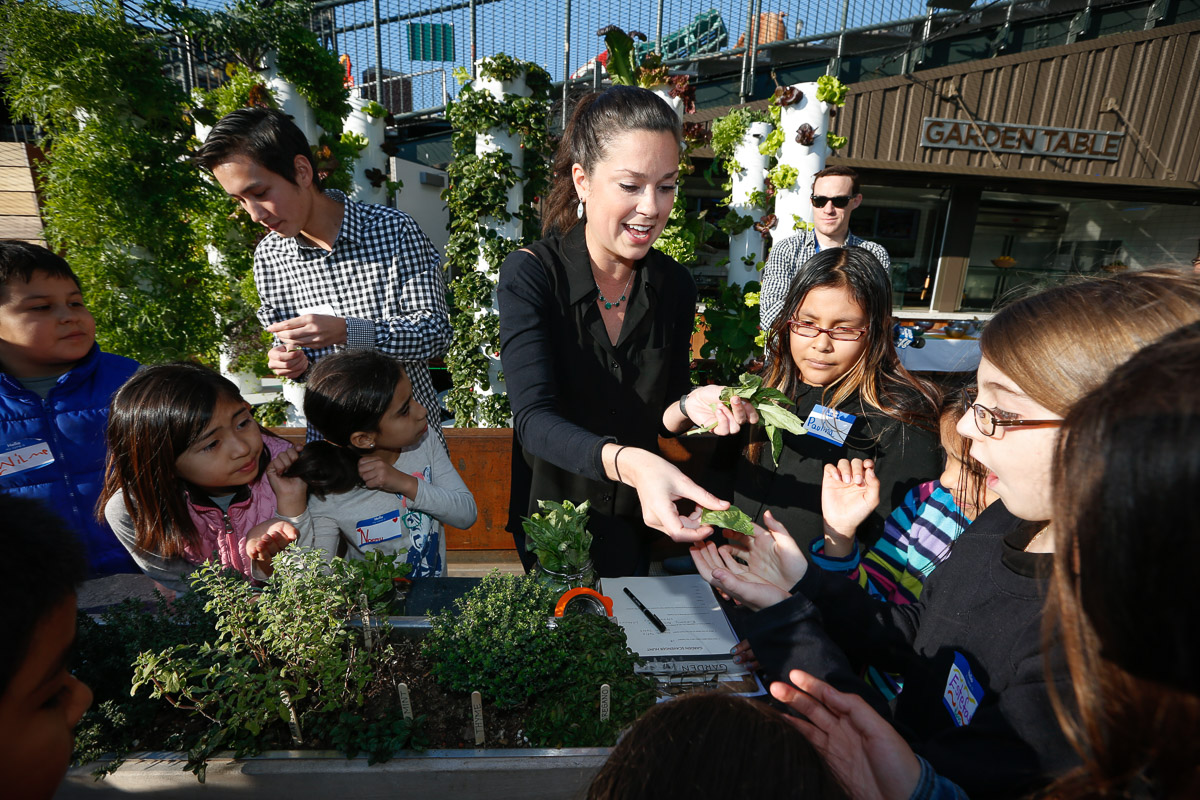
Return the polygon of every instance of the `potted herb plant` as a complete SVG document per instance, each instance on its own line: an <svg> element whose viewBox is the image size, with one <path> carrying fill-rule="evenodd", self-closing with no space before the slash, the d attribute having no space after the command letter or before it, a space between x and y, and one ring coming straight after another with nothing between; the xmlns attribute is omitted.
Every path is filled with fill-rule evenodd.
<svg viewBox="0 0 1200 800"><path fill-rule="evenodd" d="M594 587L596 578L590 553L592 535L587 530L589 502L585 501L577 506L568 500L561 502L539 501L541 511L523 519L523 528L527 536L527 549L538 557L533 574L540 582L564 592L573 588Z"/></svg>

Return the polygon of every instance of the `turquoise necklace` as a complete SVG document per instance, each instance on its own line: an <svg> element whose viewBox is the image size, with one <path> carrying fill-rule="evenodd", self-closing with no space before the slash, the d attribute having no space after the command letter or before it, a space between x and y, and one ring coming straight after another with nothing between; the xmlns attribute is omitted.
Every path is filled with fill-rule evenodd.
<svg viewBox="0 0 1200 800"><path fill-rule="evenodd" d="M594 281L599 295L598 299L604 306L606 310L617 308L627 299L626 295L632 280L633 272L632 269L630 275L619 299L615 301L610 301L605 298L594 277Z"/></svg>

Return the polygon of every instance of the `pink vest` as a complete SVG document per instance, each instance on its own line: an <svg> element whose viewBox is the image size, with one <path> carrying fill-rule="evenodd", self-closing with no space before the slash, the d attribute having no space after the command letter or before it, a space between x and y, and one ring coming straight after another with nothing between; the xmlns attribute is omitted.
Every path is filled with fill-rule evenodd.
<svg viewBox="0 0 1200 800"><path fill-rule="evenodd" d="M264 470L248 486L250 493L249 498L233 503L226 512L215 506L197 506L188 497L188 511L200 538L200 548L187 547L185 558L189 562L199 564L211 560L215 551L219 564L233 569L253 580L252 563L245 550L246 534L255 526L274 517L276 509L276 499ZM271 459L291 447L290 443L271 435L264 435L263 441Z"/></svg>

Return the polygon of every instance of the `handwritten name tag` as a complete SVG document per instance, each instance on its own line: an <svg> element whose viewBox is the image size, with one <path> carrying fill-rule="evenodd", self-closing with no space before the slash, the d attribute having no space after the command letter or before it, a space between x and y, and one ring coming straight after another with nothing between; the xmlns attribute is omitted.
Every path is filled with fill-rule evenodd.
<svg viewBox="0 0 1200 800"><path fill-rule="evenodd" d="M804 424L807 431L812 435L838 446L844 445L847 438L856 419L853 415L827 408L819 404L814 406Z"/></svg>
<svg viewBox="0 0 1200 800"><path fill-rule="evenodd" d="M369 519L359 521L356 525L356 530L360 538L360 546L373 545L403 536L405 530L401 521L400 510L397 509Z"/></svg>
<svg viewBox="0 0 1200 800"><path fill-rule="evenodd" d="M980 684L974 676L966 659L961 653L956 652L948 677L943 696L943 703L950 713L955 725L959 727L965 726L970 722L982 699L984 692Z"/></svg>
<svg viewBox="0 0 1200 800"><path fill-rule="evenodd" d="M7 443L0 451L0 476L5 476L41 467L54 462L54 457L47 442L33 439L25 439Z"/></svg>

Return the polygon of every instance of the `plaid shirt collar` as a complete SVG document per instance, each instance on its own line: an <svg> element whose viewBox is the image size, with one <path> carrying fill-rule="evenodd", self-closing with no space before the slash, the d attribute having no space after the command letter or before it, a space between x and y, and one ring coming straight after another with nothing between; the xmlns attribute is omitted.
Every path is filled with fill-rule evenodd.
<svg viewBox="0 0 1200 800"><path fill-rule="evenodd" d="M363 241L364 227L361 205L347 202L347 195L338 189L327 189L322 191L326 197L335 201L343 206L343 216L340 229L332 244L334 251L338 248L339 244L353 246ZM324 250L318 246L310 242L301 235L297 235L289 240L285 240L288 247L297 250L302 248L316 250Z"/></svg>

